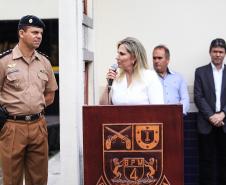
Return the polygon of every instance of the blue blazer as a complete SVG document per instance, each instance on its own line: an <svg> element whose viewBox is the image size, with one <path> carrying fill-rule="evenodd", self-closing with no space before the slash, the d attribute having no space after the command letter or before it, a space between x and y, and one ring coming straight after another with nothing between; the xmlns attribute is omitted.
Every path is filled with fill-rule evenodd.
<svg viewBox="0 0 226 185"><path fill-rule="evenodd" d="M196 69L195 73L194 90L194 100L196 105L199 110L197 121L198 131L203 134L207 134L211 132L213 126L210 124L208 120L210 116L212 116L215 112L216 102L216 98L214 81L213 72L211 64L210 64L203 66ZM226 113L226 65L224 65L223 77L222 78L221 99L221 111L224 111L225 115ZM224 132L226 133L226 119L224 119L225 125L222 127Z"/></svg>

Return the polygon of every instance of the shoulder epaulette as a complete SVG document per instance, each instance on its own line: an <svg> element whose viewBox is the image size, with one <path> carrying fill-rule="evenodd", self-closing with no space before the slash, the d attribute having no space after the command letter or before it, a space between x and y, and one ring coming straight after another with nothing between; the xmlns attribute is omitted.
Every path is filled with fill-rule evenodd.
<svg viewBox="0 0 226 185"><path fill-rule="evenodd" d="M2 53L0 53L0 58L1 58L11 53L12 51L12 49L8 49L10 50L5 51Z"/></svg>
<svg viewBox="0 0 226 185"><path fill-rule="evenodd" d="M37 50L38 53L44 56L48 59L50 59L48 58L50 57L45 54Z"/></svg>

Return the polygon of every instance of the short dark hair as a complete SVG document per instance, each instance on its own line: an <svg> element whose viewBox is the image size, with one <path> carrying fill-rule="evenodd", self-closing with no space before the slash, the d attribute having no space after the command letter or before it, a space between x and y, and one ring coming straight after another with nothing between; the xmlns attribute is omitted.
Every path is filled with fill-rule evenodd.
<svg viewBox="0 0 226 185"><path fill-rule="evenodd" d="M210 45L209 52L211 52L212 48L221 47L219 48L224 48L226 52L226 44L224 39L220 38L217 38L213 40L212 41Z"/></svg>
<svg viewBox="0 0 226 185"><path fill-rule="evenodd" d="M165 56L169 61L170 57L170 52L168 48L164 45L160 44L162 45L157 45L156 48L155 46L153 51L157 49L163 49L165 52Z"/></svg>

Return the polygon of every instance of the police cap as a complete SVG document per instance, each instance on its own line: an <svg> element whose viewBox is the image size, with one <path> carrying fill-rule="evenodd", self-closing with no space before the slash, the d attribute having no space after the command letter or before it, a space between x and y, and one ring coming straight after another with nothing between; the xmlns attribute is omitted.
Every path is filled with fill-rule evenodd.
<svg viewBox="0 0 226 185"><path fill-rule="evenodd" d="M19 30L26 26L30 26L42 28L44 29L45 27L45 25L43 21L37 17L33 15L25 15L27 16L23 16L20 20L18 26L18 30Z"/></svg>

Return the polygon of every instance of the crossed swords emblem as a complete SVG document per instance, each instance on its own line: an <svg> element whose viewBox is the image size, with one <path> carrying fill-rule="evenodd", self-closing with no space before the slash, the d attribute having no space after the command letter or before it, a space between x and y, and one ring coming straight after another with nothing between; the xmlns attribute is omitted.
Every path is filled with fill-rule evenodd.
<svg viewBox="0 0 226 185"><path fill-rule="evenodd" d="M120 131L119 132L112 129L108 127L105 127L107 130L114 134L115 135L109 136L106 140L106 149L109 149L107 150L111 149L112 143L114 141L118 138L125 142L126 144L126 149L131 149L131 138L130 140L127 136L123 135L123 133L131 128L131 126L129 126Z"/></svg>

